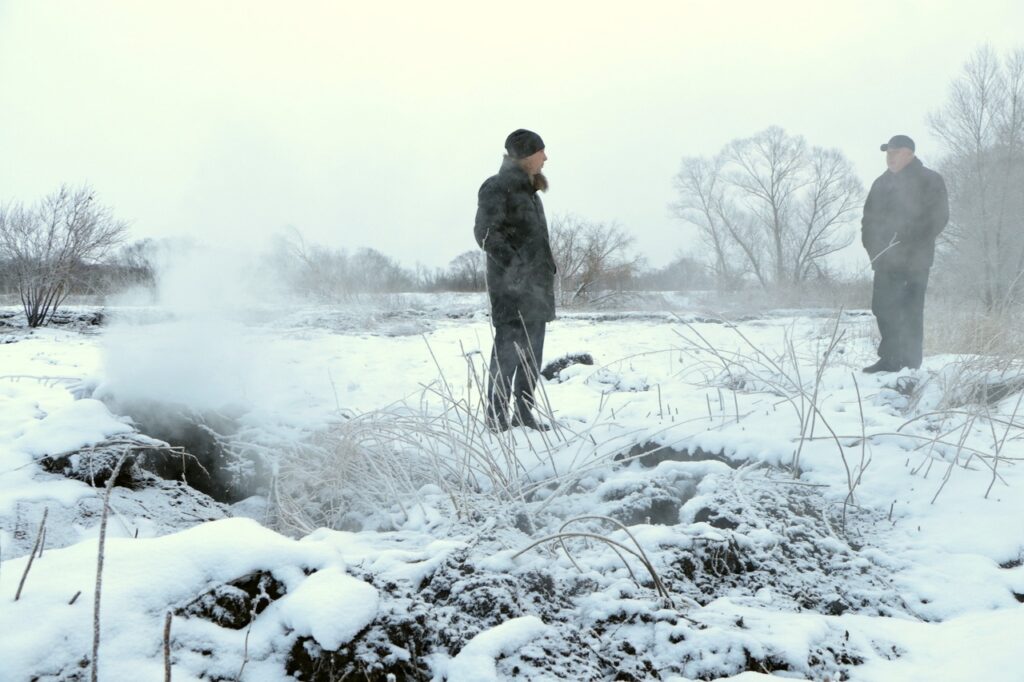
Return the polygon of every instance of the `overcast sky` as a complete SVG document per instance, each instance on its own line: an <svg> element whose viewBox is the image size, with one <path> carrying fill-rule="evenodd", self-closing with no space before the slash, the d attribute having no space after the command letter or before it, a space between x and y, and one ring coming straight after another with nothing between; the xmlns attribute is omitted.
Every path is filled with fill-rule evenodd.
<svg viewBox="0 0 1024 682"><path fill-rule="evenodd" d="M131 222L133 238L187 235L216 242L258 244L291 224L312 240L340 248L374 247L410 265L417 261L437 267L471 247L477 188L500 164L504 137L516 127L532 128L546 140L551 191L543 197L549 217L569 211L595 221L617 221L636 236L638 249L659 266L678 250L695 250L692 234L669 215L673 177L683 156L711 154L727 142L775 124L818 145L837 147L852 160L866 185L885 168L878 145L895 132L913 135L925 164L939 160L925 118L944 102L950 81L977 46L987 42L1000 51L1024 45L1024 3L1018 0L825 2L697 0L619 3L620 11L598 10L600 2L358 2L179 0L0 0L0 202L35 199L63 183L89 182L118 215Z"/></svg>

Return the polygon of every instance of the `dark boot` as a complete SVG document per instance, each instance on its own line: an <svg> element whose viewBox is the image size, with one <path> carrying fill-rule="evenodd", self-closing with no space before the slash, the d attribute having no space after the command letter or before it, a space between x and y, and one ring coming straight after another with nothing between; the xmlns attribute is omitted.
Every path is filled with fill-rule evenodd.
<svg viewBox="0 0 1024 682"><path fill-rule="evenodd" d="M879 359L878 361L871 365L864 367L861 372L869 374L883 372L890 372L897 371L900 369L884 359Z"/></svg>
<svg viewBox="0 0 1024 682"><path fill-rule="evenodd" d="M485 423L488 430L496 433L508 430L510 426L508 419L504 411L496 412L492 409L488 409L485 418Z"/></svg>
<svg viewBox="0 0 1024 682"><path fill-rule="evenodd" d="M530 409L522 405L518 405L514 413L511 421L511 425L516 427L520 426L540 431L550 431L552 426L538 421L533 415Z"/></svg>

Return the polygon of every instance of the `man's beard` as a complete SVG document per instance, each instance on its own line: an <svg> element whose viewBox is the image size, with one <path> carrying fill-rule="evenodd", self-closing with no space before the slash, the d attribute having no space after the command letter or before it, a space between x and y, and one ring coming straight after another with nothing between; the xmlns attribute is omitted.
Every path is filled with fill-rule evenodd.
<svg viewBox="0 0 1024 682"><path fill-rule="evenodd" d="M539 172L532 177L532 185L535 191L546 192L549 187L549 183L545 175Z"/></svg>

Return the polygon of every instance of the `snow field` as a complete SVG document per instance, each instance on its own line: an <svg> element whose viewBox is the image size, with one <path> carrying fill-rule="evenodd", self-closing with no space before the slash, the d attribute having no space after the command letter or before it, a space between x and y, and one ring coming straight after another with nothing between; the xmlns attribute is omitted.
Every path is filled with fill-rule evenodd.
<svg viewBox="0 0 1024 682"><path fill-rule="evenodd" d="M452 521L443 489L427 487L400 508L378 510L394 531L344 533L320 529L297 543L244 518L209 522L172 534L124 500L108 541L103 608L102 679L160 677L163 615L213 587L257 571L269 572L288 589L244 630L231 630L198 618L176 615L171 625L176 679L237 675L244 662L245 680L279 679L292 646L303 637L330 651L365 636L367 627L404 604L402 595L448 570L454 555L486 577L546 570L559 591L583 584L565 555L540 548L512 561L512 553L579 514L633 516L632 531L661 574L700 608L682 608L690 621L668 614L644 580L634 584L622 560L600 543L571 545L591 590L543 606L513 605L514 615L474 633L485 619L450 625L462 643L458 651L435 648L428 665L436 679L490 679L549 674L535 660L573 642L569 629L596 632L623 657L647 661L666 679L729 677L753 659L777 664L796 676L842 673L856 680L1016 680L1014 639L1024 624L1023 526L1019 431L1008 432L999 462L993 461L993 423L942 412L914 420L941 405L943 378L958 358L932 356L921 371L868 377L856 371L872 359L863 317L842 320L847 330L819 381L813 439L797 394L772 393L785 377L756 369L758 353L726 325L642 318L612 321L566 318L550 325L546 357L584 351L595 355L595 367L572 366L544 388L564 436L550 445L519 429L511 434L520 463L540 486L523 506L536 526L530 535L510 527L512 508L485 495L473 509L495 519L485 538ZM429 411L441 402L417 398L442 373L458 397L466 390L467 358L480 363L490 349L486 319L403 318L381 323L375 335L311 324L307 313L271 323L177 328L172 321L112 327L96 337L49 329L0 347L0 377L0 403L0 610L2 677L60 679L90 651L96 517L60 515L96 493L84 483L41 472L34 463L40 455L80 450L132 428L99 400L156 398L238 413L242 436L272 449L327 429L340 407L355 414L389 408L402 398ZM832 332L828 318L771 317L739 325L754 347L780 359L791 341L807 386ZM724 461L615 466L610 457L645 443L718 455ZM61 528L29 574L21 601L12 602L44 505ZM729 374L693 345L692 328L736 359ZM766 567L785 571L785 562L822 572L763 585ZM784 472L751 466L788 467L804 430L800 482L786 482ZM732 568L717 576L699 563L718 552L722 561L754 562L761 568ZM1005 420L1014 412L1015 394L987 408ZM659 522L647 523L651 499L664 500ZM628 544L628 537L600 524L592 529ZM92 397L76 400L69 387L93 387ZM801 590L815 598L815 608L800 607ZM731 676L733 680L764 679L752 670ZM386 336L411 327L427 335ZM828 594L841 607L827 614ZM698 521L706 508L722 514ZM842 643L845 653L826 659Z"/></svg>

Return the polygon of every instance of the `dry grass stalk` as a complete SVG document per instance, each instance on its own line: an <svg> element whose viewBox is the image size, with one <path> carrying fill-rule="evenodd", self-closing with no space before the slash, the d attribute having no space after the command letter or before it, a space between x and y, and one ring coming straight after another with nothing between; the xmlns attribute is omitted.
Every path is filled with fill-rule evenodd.
<svg viewBox="0 0 1024 682"><path fill-rule="evenodd" d="M48 514L48 507L45 507L33 549L28 558L25 569L19 583L14 600L15 601L19 600L26 580L37 553L40 551L41 543L45 530L45 526Z"/></svg>
<svg viewBox="0 0 1024 682"><path fill-rule="evenodd" d="M458 518L469 518L475 508L495 501L525 509L528 501L540 489L554 484L564 492L570 479L577 480L581 470L598 461L605 463L621 451L621 445L603 448L593 434L600 420L581 430L570 429L556 421L542 383L536 385L534 409L541 419L550 419L552 432L515 429L494 433L487 428L484 380L486 372L476 366L470 354L463 353L468 366L464 393L443 375L435 382L422 388L417 406L404 401L379 410L338 420L325 432L280 457L271 495L280 526L303 535L320 526L337 527L351 510L384 510L396 504L408 516L404 500L418 500L418 492L426 483L438 486L447 495ZM575 452L566 471L558 464L556 453ZM616 434L615 442L621 441L624 434Z"/></svg>
<svg viewBox="0 0 1024 682"><path fill-rule="evenodd" d="M586 532L567 532L563 531L537 540L515 554L512 559L517 558L528 551L544 543L556 541L563 543L566 538L586 538L603 542L617 550L617 555L625 562L619 551L625 552L640 561L651 577L659 597L663 599L670 607L674 607L671 595L665 588L652 564L640 550L639 552L615 540L599 534ZM626 568L636 582L635 575L626 563Z"/></svg>
<svg viewBox="0 0 1024 682"><path fill-rule="evenodd" d="M100 624L100 608L101 602L103 569L105 558L105 549L106 533L110 507L110 499L116 481L120 474L122 468L131 455L136 451L156 449L175 454L180 454L184 450L152 442L141 443L127 439L115 441L125 449L119 457L106 484L100 526L97 555L97 568L94 592L92 657L90 668L90 682L98 682L98 656L101 637Z"/></svg>
<svg viewBox="0 0 1024 682"><path fill-rule="evenodd" d="M169 610L165 616L163 636L164 669L165 673L164 678L165 682L171 682L172 676L170 636L173 613Z"/></svg>
<svg viewBox="0 0 1024 682"><path fill-rule="evenodd" d="M1024 397L1024 391L1021 391L1018 395L1014 408L1008 423L1005 428L1001 439L996 443L995 433L993 425L993 441L995 448L995 459L992 470L992 478L985 493L985 499L987 499L997 479L997 469L1000 455L1005 444L1010 430L1010 424L1014 423L1016 417L1020 408L1021 402ZM989 424L995 424L991 420Z"/></svg>
<svg viewBox="0 0 1024 682"><path fill-rule="evenodd" d="M105 543L110 497L116 480L122 467L132 451L127 449L119 458L107 483L100 526L97 557L97 566L94 595L93 622L93 638L90 677L91 682L98 682L98 657L100 642L100 609L102 586L103 567L105 556Z"/></svg>
<svg viewBox="0 0 1024 682"><path fill-rule="evenodd" d="M566 527L573 523L588 520L596 520L610 523L616 526L628 536L636 548L641 560L648 569L654 582L657 591L669 604L673 605L671 595L665 587L656 571L653 570L653 565L643 548L631 531L623 524L617 520L603 515L584 515L567 520L559 529L559 533L564 533ZM563 539L560 538L560 543L566 555L576 568L582 573L581 569L572 557ZM633 580L639 584L633 573L615 545L610 545L626 566Z"/></svg>
<svg viewBox="0 0 1024 682"><path fill-rule="evenodd" d="M821 392L824 375L846 332L839 327L844 312L840 309L832 325L824 351L815 358L813 380L805 381L800 368L801 363L791 336L787 334L784 343L785 348L781 357L774 358L742 332L736 324L725 323L753 354L749 355L719 349L691 323L680 319L694 337L676 332L688 345L683 350L690 350L694 356L710 355L718 367L717 377L726 376L737 405L737 422L739 421L737 391L742 389L756 390L765 388L791 405L798 420L800 430L790 467L793 477L800 478L800 462L805 444L815 440L814 429L819 422L828 430L830 438L835 444L846 474L848 493L843 509L843 527L845 531L847 507L853 502L855 489L861 483L863 472L870 461L865 461L863 445L860 470L854 477L840 438L821 409ZM858 386L858 402L860 406L862 433L864 429L863 410Z"/></svg>

